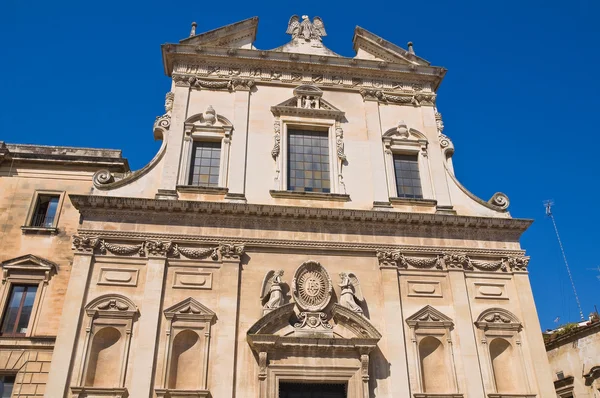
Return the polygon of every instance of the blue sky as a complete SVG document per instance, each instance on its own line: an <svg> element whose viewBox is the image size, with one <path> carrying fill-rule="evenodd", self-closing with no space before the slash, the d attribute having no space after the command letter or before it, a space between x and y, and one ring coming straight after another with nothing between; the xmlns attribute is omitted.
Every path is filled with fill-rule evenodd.
<svg viewBox="0 0 600 398"><path fill-rule="evenodd" d="M254 16L260 17L256 47L269 50L287 42L286 25L291 14L321 15L328 32L324 44L343 56L353 56L351 37L357 24L399 45L413 40L416 54L449 70L439 91L438 106L444 117L445 133L452 138L456 148L454 163L457 176L466 187L486 200L499 190L510 196L512 216L535 219L533 226L523 235L522 245L532 257L530 275L542 327L551 329L557 316L561 323L578 320L578 312L550 220L544 217L543 199L555 200L555 215L586 317L599 304L600 258L596 258L600 220L597 204L600 194L597 140L600 81L598 77L600 29L597 19L600 6L595 0L470 2L432 1L360 2L279 2L113 1L93 2L75 1L3 0L0 4L0 36L3 40L0 68L0 108L3 112L0 139L9 142L120 148L134 169L142 166L153 157L160 143L153 142L151 129L155 116L163 114L163 99L170 86L161 64L160 44L187 37L192 20L198 22L198 33Z"/></svg>

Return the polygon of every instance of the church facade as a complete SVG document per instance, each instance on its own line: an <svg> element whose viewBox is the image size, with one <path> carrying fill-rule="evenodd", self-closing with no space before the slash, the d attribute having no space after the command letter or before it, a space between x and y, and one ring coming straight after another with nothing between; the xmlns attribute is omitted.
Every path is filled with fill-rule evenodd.
<svg viewBox="0 0 600 398"><path fill-rule="evenodd" d="M436 92L446 71L417 56L410 42L407 51L358 26L353 39L355 58L340 57L324 45L327 34L322 18L292 17L287 26L290 42L271 51L254 48L258 19L253 18L197 35L194 24L189 38L162 46L164 70L173 82L165 100L165 114L156 118L152 132L163 144L149 164L133 173L117 151L64 148L2 146L0 172L11 193L3 196L5 235L14 247L1 258L4 275L2 336L0 346L0 371L14 375L12 396L83 397L343 398L554 397L555 393L528 277L528 259L518 241L531 222L510 217L507 196L499 192L487 201L476 197L458 182L451 163L454 150L436 106ZM31 394L20 393L33 381L20 369L29 369L27 360L11 367L1 359L15 351L3 334L43 352L45 375ZM52 192L43 189L44 170L57 169ZM30 179L15 171L15 158Z"/></svg>

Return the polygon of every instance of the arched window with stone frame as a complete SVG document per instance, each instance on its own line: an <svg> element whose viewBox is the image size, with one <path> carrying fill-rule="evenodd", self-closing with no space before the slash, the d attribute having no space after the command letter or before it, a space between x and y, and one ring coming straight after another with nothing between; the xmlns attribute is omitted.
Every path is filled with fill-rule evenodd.
<svg viewBox="0 0 600 398"><path fill-rule="evenodd" d="M400 121L397 126L389 129L383 134L384 158L386 172L387 176L389 197L392 202L397 201L411 200L434 199L432 181L428 156L428 141L424 134L408 126L404 121Z"/></svg>
<svg viewBox="0 0 600 398"><path fill-rule="evenodd" d="M155 389L158 398L167 397L173 398L194 396L195 397L210 397L208 386L208 366L211 330L211 325L216 319L216 314L196 300L190 297L164 310L164 314L167 321L166 334L164 338L163 363L160 388Z"/></svg>
<svg viewBox="0 0 600 398"><path fill-rule="evenodd" d="M226 118L216 113L210 105L204 112L189 117L184 123L184 137L178 181L178 190L193 190L199 192L205 191L214 193L221 191L226 194L228 178L230 149L233 129L232 123Z"/></svg>
<svg viewBox="0 0 600 398"><path fill-rule="evenodd" d="M440 397L461 398L458 388L457 375L455 365L451 333L454 324L452 320L431 306L428 305L406 319L409 328L413 351L414 367L417 371L414 398L421 398Z"/></svg>
<svg viewBox="0 0 600 398"><path fill-rule="evenodd" d="M516 397L531 398L535 397L531 390L524 357L521 336L522 324L514 314L507 310L500 308L490 308L480 314L475 323L480 343L480 357L484 362L481 367L484 372L484 381L488 398L503 398Z"/></svg>
<svg viewBox="0 0 600 398"><path fill-rule="evenodd" d="M133 323L139 314L136 305L128 298L118 294L107 294L94 299L84 308L87 317L84 321L85 332L76 380L76 384L70 387L74 397L102 396L127 397L128 392L125 386L125 382L132 332Z"/></svg>

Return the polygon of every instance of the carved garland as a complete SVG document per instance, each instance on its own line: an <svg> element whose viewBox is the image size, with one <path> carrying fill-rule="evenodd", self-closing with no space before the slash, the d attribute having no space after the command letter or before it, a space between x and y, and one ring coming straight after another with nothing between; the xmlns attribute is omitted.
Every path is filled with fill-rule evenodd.
<svg viewBox="0 0 600 398"><path fill-rule="evenodd" d="M488 261L471 259L468 255L455 253L449 254L440 254L432 258L424 258L410 257L398 250L385 251L377 250L377 257L381 266L388 266L402 268L406 268L410 267L422 269L429 269L433 268L442 269L458 269L471 270L475 269L483 271L496 271L500 270L506 272L510 269L512 271L526 271L529 261L529 257L523 256L514 256Z"/></svg>
<svg viewBox="0 0 600 398"><path fill-rule="evenodd" d="M244 244L219 244L219 246L205 249L199 248L190 248L182 247L175 243L165 240L147 240L138 244L129 245L109 243L104 239L97 237L83 237L74 235L72 239L72 246L73 250L81 253L95 253L104 255L108 253L121 256L130 256L134 255L145 256L180 257L184 257L190 259L201 259L210 258L216 261L220 258L231 258L236 259L242 256L244 252Z"/></svg>
<svg viewBox="0 0 600 398"><path fill-rule="evenodd" d="M237 90L250 90L255 84L254 80L250 79L239 79L217 80L210 80L202 79L197 76L178 74L173 74L173 80L177 86L184 87L189 87L199 89L222 90L234 91Z"/></svg>
<svg viewBox="0 0 600 398"><path fill-rule="evenodd" d="M432 93L430 94L412 94L402 95L404 94L397 95L388 93L375 89L360 89L360 93L365 100L374 100L391 103L400 104L407 104L415 106L428 105L434 105L436 100L436 95Z"/></svg>

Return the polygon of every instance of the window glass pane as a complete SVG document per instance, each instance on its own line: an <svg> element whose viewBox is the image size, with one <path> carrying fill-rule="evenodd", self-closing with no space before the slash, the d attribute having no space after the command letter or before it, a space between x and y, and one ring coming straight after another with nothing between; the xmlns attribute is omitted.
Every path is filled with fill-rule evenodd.
<svg viewBox="0 0 600 398"><path fill-rule="evenodd" d="M15 376L11 376L7 375L5 376L0 376L0 398L10 398L12 394L13 389L15 380Z"/></svg>
<svg viewBox="0 0 600 398"><path fill-rule="evenodd" d="M53 227L54 221L58 207L59 197L58 195L39 195L35 210L31 222L31 226L42 227Z"/></svg>
<svg viewBox="0 0 600 398"><path fill-rule="evenodd" d="M5 312L1 330L2 334L26 334L37 290L37 286L32 286L14 285L11 289L8 305Z"/></svg>
<svg viewBox="0 0 600 398"><path fill-rule="evenodd" d="M288 162L288 189L294 191L317 192L321 192L330 193L329 173L328 136L328 132L320 132L289 129Z"/></svg>
<svg viewBox="0 0 600 398"><path fill-rule="evenodd" d="M397 196L404 198L422 198L422 192L418 167L418 155L405 155L395 154L393 157L397 191Z"/></svg>
<svg viewBox="0 0 600 398"><path fill-rule="evenodd" d="M19 318L16 333L25 334L27 330L35 299L37 288L36 286L28 286L26 289L25 297Z"/></svg>
<svg viewBox="0 0 600 398"><path fill-rule="evenodd" d="M204 142L198 141L193 143L192 152L192 164L194 165L191 169L189 180L189 185L194 185L214 187L218 187L221 146L221 142Z"/></svg>

